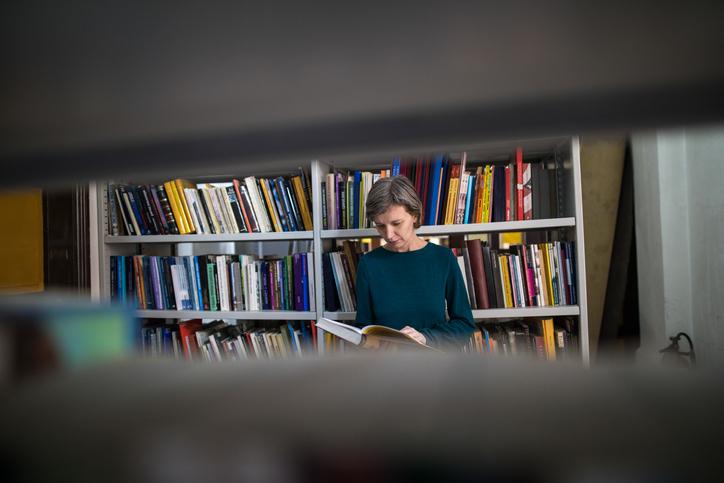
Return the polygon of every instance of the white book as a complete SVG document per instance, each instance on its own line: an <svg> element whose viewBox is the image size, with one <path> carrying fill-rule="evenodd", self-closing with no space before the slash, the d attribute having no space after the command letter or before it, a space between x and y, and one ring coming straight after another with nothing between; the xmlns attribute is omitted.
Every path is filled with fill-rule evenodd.
<svg viewBox="0 0 724 483"><path fill-rule="evenodd" d="M240 356L240 358L247 359L249 356L246 349L242 336L237 336L236 340L233 341L236 347L237 351L237 352Z"/></svg>
<svg viewBox="0 0 724 483"><path fill-rule="evenodd" d="M461 175L458 195L457 200L457 205L455 213L454 222L455 224L459 224L463 223L464 219L465 210L467 197L467 191L470 175L470 171L464 171Z"/></svg>
<svg viewBox="0 0 724 483"><path fill-rule="evenodd" d="M463 256L456 256L457 260L462 276L466 290L467 296L468 296L468 300L470 300L470 292L472 288L468 286L465 263L464 258Z"/></svg>
<svg viewBox="0 0 724 483"><path fill-rule="evenodd" d="M333 271L338 288L338 292L343 303L343 308L347 313L355 310L350 291L347 282L343 264L341 260L341 253L335 251L330 258L333 262Z"/></svg>
<svg viewBox="0 0 724 483"><path fill-rule="evenodd" d="M199 191L201 198L202 196L209 213L209 220L210 228L214 227L213 228L213 233L218 234L224 233L220 222L218 218L219 215L216 211L206 184L201 183L196 185Z"/></svg>
<svg viewBox="0 0 724 483"><path fill-rule="evenodd" d="M196 189L186 188L185 190L187 193L187 199L192 199L193 209L200 224L195 226L201 226L204 234L212 234L213 232L210 221L207 219L206 212L203 205L203 202L200 198L201 195L199 193Z"/></svg>
<svg viewBox="0 0 724 483"><path fill-rule="evenodd" d="M129 194L124 192L122 195L126 206L128 211L129 216L134 230L136 235L141 235L142 233L138 224L133 210L130 201Z"/></svg>
<svg viewBox="0 0 724 483"><path fill-rule="evenodd" d="M222 207L225 211L228 219L230 228L232 233L240 233L240 229L236 220L226 188L230 185L233 189L233 183L218 183L216 190L222 203Z"/></svg>
<svg viewBox="0 0 724 483"><path fill-rule="evenodd" d="M219 188L215 187L210 189L210 196L212 197L212 201L216 204L217 208L216 208L219 212L223 227L225 233L234 233L233 228L230 221L228 212L225 205L225 202L222 196Z"/></svg>
<svg viewBox="0 0 724 483"><path fill-rule="evenodd" d="M326 177L327 217L328 227L331 231L337 229L339 225L337 220L336 197L337 186L335 173L328 173Z"/></svg>
<svg viewBox="0 0 724 483"><path fill-rule="evenodd" d="M302 349L301 336L301 332L298 328L296 331L295 329L293 333L295 344L295 348L299 357L302 357L303 354Z"/></svg>
<svg viewBox="0 0 724 483"><path fill-rule="evenodd" d="M258 331L250 332L250 337L255 354L258 360L259 359L265 358L266 354L262 349L259 339L259 335Z"/></svg>
<svg viewBox="0 0 724 483"><path fill-rule="evenodd" d="M183 264L187 278L190 300L192 304L193 310L201 310L202 301L199 300L198 293L198 286L196 276L194 261L192 256L183 256Z"/></svg>
<svg viewBox="0 0 724 483"><path fill-rule="evenodd" d="M184 295L183 286L181 282L181 276L179 273L181 267L177 265L171 265L171 271L172 281L177 310L184 310Z"/></svg>
<svg viewBox="0 0 724 483"><path fill-rule="evenodd" d="M122 208L125 204L121 197L120 191L115 185L113 190L117 201L117 208L120 212L123 220L127 235L133 235L133 228L129 222L126 216L126 210Z"/></svg>
<svg viewBox="0 0 724 483"><path fill-rule="evenodd" d="M262 232L272 232L273 230L267 211L264 207L265 205L260 194L254 177L251 176L244 179L252 204L252 208L254 211Z"/></svg>
<svg viewBox="0 0 724 483"><path fill-rule="evenodd" d="M210 345L213 351L213 354L218 361L222 361L223 359L221 350L219 346L219 343L214 333L208 336L208 337Z"/></svg>
<svg viewBox="0 0 724 483"><path fill-rule="evenodd" d="M221 311L231 311L229 300L229 284L228 273L225 254L216 256L219 288L220 308Z"/></svg>
<svg viewBox="0 0 724 483"><path fill-rule="evenodd" d="M186 201L192 221L195 227L196 227L197 233L202 234L204 233L202 224L198 216L198 207L195 203L195 199L193 195L195 192L195 190L188 188L183 188L183 195Z"/></svg>

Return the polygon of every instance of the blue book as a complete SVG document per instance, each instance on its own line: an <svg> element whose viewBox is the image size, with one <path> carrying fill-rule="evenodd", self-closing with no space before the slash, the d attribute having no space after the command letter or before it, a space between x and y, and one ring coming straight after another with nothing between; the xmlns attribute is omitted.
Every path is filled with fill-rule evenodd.
<svg viewBox="0 0 724 483"><path fill-rule="evenodd" d="M119 296L119 300L124 304L126 303L126 265L125 256L122 255L117 257L117 265L118 277L117 276L118 287L117 288Z"/></svg>
<svg viewBox="0 0 724 483"><path fill-rule="evenodd" d="M353 224L352 228L356 229L361 228L360 219L360 196L361 176L362 176L360 171L354 171L353 194Z"/></svg>
<svg viewBox="0 0 724 483"><path fill-rule="evenodd" d="M309 310L309 292L308 288L309 283L307 265L307 253L301 253L300 255L301 263L300 261L302 272L301 282L302 286L303 308L304 312Z"/></svg>
<svg viewBox="0 0 724 483"><path fill-rule="evenodd" d="M472 198L474 191L474 187L476 179L476 176L471 174L468 180L468 184L466 198L466 204L464 218L463 223L467 224L470 222L470 218L472 210Z"/></svg>
<svg viewBox="0 0 724 483"><path fill-rule="evenodd" d="M296 336L295 338L295 333L292 322L291 321L287 321L287 327L292 345L294 349L297 353L301 354L301 347L298 346Z"/></svg>
<svg viewBox="0 0 724 483"><path fill-rule="evenodd" d="M394 158L392 164L391 176L398 176L400 173L400 159L398 158Z"/></svg>
<svg viewBox="0 0 724 483"><path fill-rule="evenodd" d="M193 256L194 274L195 274L197 295L198 299L198 306L197 310L204 310L203 304L202 281L200 271L200 267L199 263L198 256Z"/></svg>
<svg viewBox="0 0 724 483"><path fill-rule="evenodd" d="M309 330L306 324L303 320L300 325L301 327L301 336L302 342L306 347L310 347L312 345L313 341Z"/></svg>
<svg viewBox="0 0 724 483"><path fill-rule="evenodd" d="M428 205L426 211L426 225L435 225L437 218L437 210L439 194L439 187L441 168L442 168L443 154L435 155L435 157L431 167L429 191Z"/></svg>
<svg viewBox="0 0 724 483"><path fill-rule="evenodd" d="M283 182L283 178L279 177L272 181L275 186L277 194L281 201L280 202L284 211L288 221L289 231L298 231L298 227L296 221L293 211L291 207L291 203L287 196L286 190L284 188Z"/></svg>
<svg viewBox="0 0 724 483"><path fill-rule="evenodd" d="M263 179L262 182L264 182L268 189L271 197L277 212L280 224L284 232L290 231L290 226L278 192L275 185L274 180Z"/></svg>
<svg viewBox="0 0 724 483"><path fill-rule="evenodd" d="M135 197L133 190L128 187L121 187L122 191L125 193L128 198L133 213L132 215L135 219L138 225L142 235L147 235L149 231L145 224Z"/></svg>

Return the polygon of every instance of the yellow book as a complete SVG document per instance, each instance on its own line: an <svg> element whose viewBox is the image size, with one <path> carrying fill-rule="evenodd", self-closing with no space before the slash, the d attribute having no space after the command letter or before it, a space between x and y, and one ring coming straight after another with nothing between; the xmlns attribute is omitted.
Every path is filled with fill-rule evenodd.
<svg viewBox="0 0 724 483"><path fill-rule="evenodd" d="M177 223L180 235L190 233L186 222L185 217L179 203L178 193L176 190L176 184L172 181L163 183L163 184L167 194L173 215Z"/></svg>
<svg viewBox="0 0 724 483"><path fill-rule="evenodd" d="M546 276L545 281L549 305L554 305L554 300L552 278L552 268L550 261L550 243L544 243L543 246L543 253L542 253L544 261L545 273Z"/></svg>
<svg viewBox="0 0 724 483"><path fill-rule="evenodd" d="M503 291L505 306L507 308L511 308L514 306L513 302L511 281L509 269L508 258L506 255L499 255L501 275L503 286Z"/></svg>
<svg viewBox="0 0 724 483"><path fill-rule="evenodd" d="M491 166L486 165L484 169L484 185L482 207L482 216L480 222L485 223L489 222L490 203L491 183Z"/></svg>
<svg viewBox="0 0 724 483"><path fill-rule="evenodd" d="M549 360L556 361L556 349L554 328L553 319L549 318L542 320L543 329L544 345L547 358Z"/></svg>
<svg viewBox="0 0 724 483"><path fill-rule="evenodd" d="M262 191L262 195L264 198L275 232L282 232L283 230L279 221L274 204L273 203L272 196L269 192L267 184L264 178L259 179Z"/></svg>
<svg viewBox="0 0 724 483"><path fill-rule="evenodd" d="M180 207L183 212L188 230L188 233L195 233L196 229L191 214L189 206L186 199L184 189L187 188L193 189L197 188L190 181L181 179L175 179L174 181L176 188Z"/></svg>
<svg viewBox="0 0 724 483"><path fill-rule="evenodd" d="M300 176L295 176L291 178L291 182L295 196L296 196L304 225L304 229L308 231L313 231L313 224L311 216L304 192Z"/></svg>
<svg viewBox="0 0 724 483"><path fill-rule="evenodd" d="M476 172L477 178L476 177L477 183L476 204L475 219L475 223L481 223L483 218L483 209L485 180L485 174L482 167L478 167Z"/></svg>
<svg viewBox="0 0 724 483"><path fill-rule="evenodd" d="M455 210L457 206L457 192L459 185L459 178L453 176L450 181L447 198L446 207L446 211L445 215L444 224L448 225L453 223ZM455 168L453 168L453 174L455 174Z"/></svg>

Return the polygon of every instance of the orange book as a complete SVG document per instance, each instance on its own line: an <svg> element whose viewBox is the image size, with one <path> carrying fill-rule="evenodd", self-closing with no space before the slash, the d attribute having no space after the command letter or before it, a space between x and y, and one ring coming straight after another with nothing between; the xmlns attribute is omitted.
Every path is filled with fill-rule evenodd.
<svg viewBox="0 0 724 483"><path fill-rule="evenodd" d="M544 344L546 355L548 360L556 360L556 349L554 329L553 318L542 319L543 330Z"/></svg>
<svg viewBox="0 0 724 483"><path fill-rule="evenodd" d="M183 212L188 230L188 233L196 233L196 228L193 222L189 206L186 199L184 190L185 188L196 189L196 186L187 180L179 179L175 179L174 183L176 187L180 207Z"/></svg>
<svg viewBox="0 0 724 483"><path fill-rule="evenodd" d="M512 290L509 268L508 257L505 255L499 255L501 276L501 280L503 285L503 291L505 307L507 308L511 308L514 306L512 294Z"/></svg>
<svg viewBox="0 0 724 483"><path fill-rule="evenodd" d="M187 234L189 231L184 214L180 205L175 183L171 181L163 183L171 208L173 214L178 226L180 234Z"/></svg>

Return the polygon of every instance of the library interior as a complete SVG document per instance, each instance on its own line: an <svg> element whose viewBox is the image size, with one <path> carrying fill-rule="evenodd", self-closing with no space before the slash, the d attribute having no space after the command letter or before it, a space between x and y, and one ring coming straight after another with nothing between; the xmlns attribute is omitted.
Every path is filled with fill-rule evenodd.
<svg viewBox="0 0 724 483"><path fill-rule="evenodd" d="M724 384L724 89L724 3L701 1L656 4L617 0L587 4L572 1L451 4L431 2L213 2L41 2L3 4L0 129L0 459L4 481L89 480L148 481L633 481L718 481L722 474Z"/></svg>

